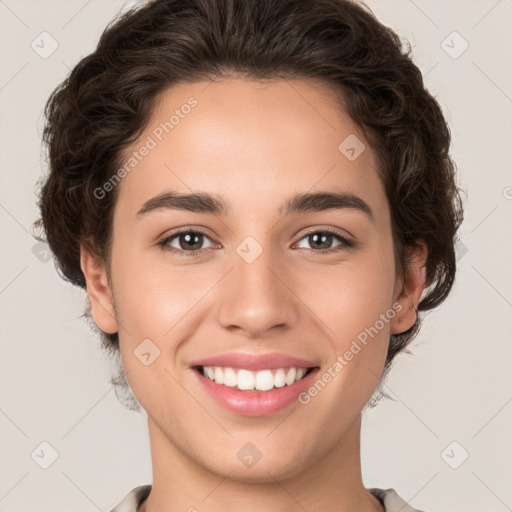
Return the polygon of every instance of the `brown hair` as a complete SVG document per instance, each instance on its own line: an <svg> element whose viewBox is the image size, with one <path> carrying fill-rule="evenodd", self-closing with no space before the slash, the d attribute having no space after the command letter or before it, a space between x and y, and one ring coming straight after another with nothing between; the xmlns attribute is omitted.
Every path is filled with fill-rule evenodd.
<svg viewBox="0 0 512 512"><path fill-rule="evenodd" d="M99 201L94 194L118 169L122 152L135 141L147 125L158 95L174 84L239 75L256 80L287 78L310 79L327 85L341 99L340 104L360 127L377 155L391 211L395 258L401 273L407 265L405 248L416 240L424 240L429 250L426 264L427 290L418 307L419 312L429 310L439 305L447 296L453 285L456 269L455 247L456 233L463 217L462 201L455 180L455 166L449 155L450 132L437 100L425 89L420 69L412 62L410 44L405 50L397 34L377 20L366 4L347 0L155 0L119 16L105 29L94 52L82 59L51 95L46 105L43 141L48 151L50 171L41 188L39 203L41 217L34 226L43 228L61 276L75 285L85 288L85 279L80 267L80 244L85 244L108 264L112 230L112 216L117 194L117 187ZM419 316L414 326L404 333L391 336L385 369L385 374L396 354L405 349L420 328ZM111 353L119 351L118 334L100 332L103 347ZM85 315L90 319L90 308Z"/></svg>

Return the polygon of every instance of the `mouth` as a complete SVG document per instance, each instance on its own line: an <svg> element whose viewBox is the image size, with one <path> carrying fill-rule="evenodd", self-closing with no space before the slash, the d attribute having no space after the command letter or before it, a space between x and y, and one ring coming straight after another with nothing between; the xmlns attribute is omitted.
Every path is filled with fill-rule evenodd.
<svg viewBox="0 0 512 512"><path fill-rule="evenodd" d="M245 416L268 416L292 407L302 407L298 397L313 383L315 374L321 370L317 359L310 360L278 352L257 353L240 351L236 352L218 354L190 362L189 367L196 376L203 391L215 402L229 412Z"/></svg>
<svg viewBox="0 0 512 512"><path fill-rule="evenodd" d="M258 393L262 393L292 385L304 379L311 373L320 367L287 367L267 369L252 371L248 369L217 366L209 366L197 365L192 368L202 376L219 385L231 388L234 390Z"/></svg>
<svg viewBox="0 0 512 512"><path fill-rule="evenodd" d="M256 417L267 417L281 412L292 407L304 407L298 398L309 387L313 384L315 376L320 370L320 366L310 367L286 367L252 370L241 368L219 366L194 365L192 369L206 395L228 412L243 416Z"/></svg>

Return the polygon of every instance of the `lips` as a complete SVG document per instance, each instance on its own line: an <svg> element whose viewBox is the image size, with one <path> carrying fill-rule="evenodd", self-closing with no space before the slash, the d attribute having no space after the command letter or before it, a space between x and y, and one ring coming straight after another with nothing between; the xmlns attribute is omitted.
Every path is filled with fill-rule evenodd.
<svg viewBox="0 0 512 512"><path fill-rule="evenodd" d="M264 391L254 390L243 390L218 383L205 376L198 371L194 370L194 374L198 380L201 387L216 403L226 410L237 415L257 417L264 417L276 414L290 407L301 407L302 402L298 401L298 396L311 386L315 377L319 371L318 367L309 370L301 379L289 384ZM295 368L291 367L294 373ZM247 372L249 370L239 370Z"/></svg>
<svg viewBox="0 0 512 512"><path fill-rule="evenodd" d="M191 367L217 366L251 370L258 371L268 369L273 369L294 367L305 368L314 368L320 363L295 357L280 353L256 354L245 352L239 353L227 353L193 361L190 364Z"/></svg>
<svg viewBox="0 0 512 512"><path fill-rule="evenodd" d="M299 404L297 397L302 392L310 385L319 369L319 362L299 358L280 353L257 354L246 352L222 354L192 361L190 365L203 390L221 406L231 412L239 415L250 416L268 416L279 412L295 404ZM232 380L235 375L237 380Z"/></svg>

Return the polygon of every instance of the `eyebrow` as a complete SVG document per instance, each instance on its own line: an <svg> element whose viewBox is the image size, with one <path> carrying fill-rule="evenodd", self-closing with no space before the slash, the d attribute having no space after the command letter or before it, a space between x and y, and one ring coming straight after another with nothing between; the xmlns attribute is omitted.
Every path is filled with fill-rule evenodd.
<svg viewBox="0 0 512 512"><path fill-rule="evenodd" d="M173 191L169 191L160 194L146 201L138 211L136 217L138 219L155 210L168 209L173 209L224 216L231 214L232 210L227 202L220 196L203 192L193 193L180 193ZM371 221L375 221L374 213L368 204L361 198L353 194L342 192L333 192L321 191L312 193L301 193L293 196L277 211L281 215L287 215L295 213L318 212L334 209L338 210L347 209L357 210L367 215Z"/></svg>

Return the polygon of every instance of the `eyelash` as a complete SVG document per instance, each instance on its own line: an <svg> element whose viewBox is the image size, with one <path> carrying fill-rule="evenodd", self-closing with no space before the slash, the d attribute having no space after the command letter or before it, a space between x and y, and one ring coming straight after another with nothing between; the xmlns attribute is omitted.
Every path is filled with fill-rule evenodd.
<svg viewBox="0 0 512 512"><path fill-rule="evenodd" d="M160 248L173 254L184 255L187 257L197 257L203 254L206 249L203 249L195 251L185 251L168 246L169 242L181 234L201 234L206 237L210 238L206 232L199 230L187 228L177 231L157 243ZM342 235L336 231L328 229L318 229L305 233L299 240L299 241L313 234L319 233L332 235L342 243L334 248L320 250L310 249L305 249L316 254L321 254L334 253L343 250L354 248L356 244L354 241Z"/></svg>

